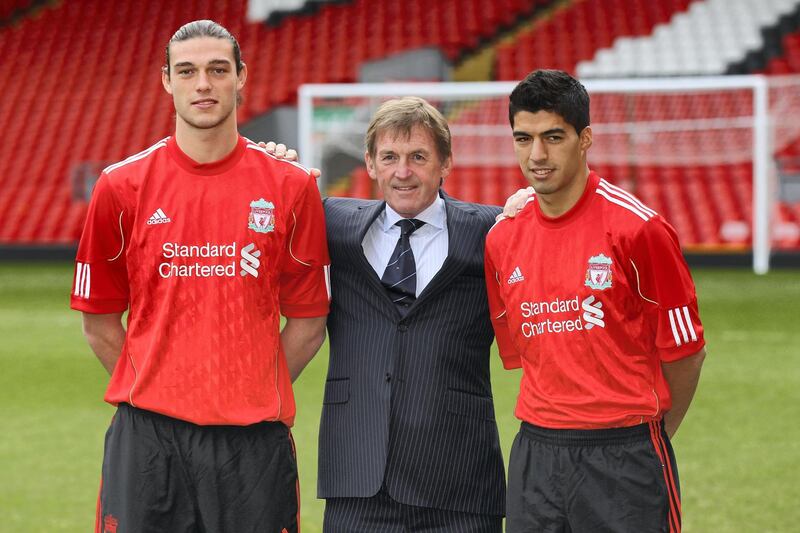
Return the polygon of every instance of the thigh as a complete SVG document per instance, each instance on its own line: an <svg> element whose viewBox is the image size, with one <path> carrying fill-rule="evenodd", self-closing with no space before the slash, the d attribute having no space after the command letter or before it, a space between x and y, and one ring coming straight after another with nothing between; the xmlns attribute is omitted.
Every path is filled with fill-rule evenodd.
<svg viewBox="0 0 800 533"><path fill-rule="evenodd" d="M204 530L225 533L241 533L261 531L295 533L299 531L299 491L294 446L288 427L278 423L262 423L247 427L203 427L185 444L193 455L190 468L196 488L200 520Z"/></svg>
<svg viewBox="0 0 800 533"><path fill-rule="evenodd" d="M569 531L566 519L566 512L563 497L563 484L559 465L563 458L559 456L563 453L558 447L532 440L520 432L516 437L512 446L509 460L506 517L506 532L511 533L565 533Z"/></svg>
<svg viewBox="0 0 800 533"><path fill-rule="evenodd" d="M385 491L381 490L377 495L365 498L328 498L325 505L323 533L404 533L403 514L400 505L389 498Z"/></svg>
<svg viewBox="0 0 800 533"><path fill-rule="evenodd" d="M616 446L598 447L585 451L577 468L569 499L569 521L575 533L674 533L680 531L679 513L675 514L673 506L678 504L677 495L673 495L667 477L676 466L668 458L664 461L652 442L646 441Z"/></svg>
<svg viewBox="0 0 800 533"><path fill-rule="evenodd" d="M106 434L100 494L98 506L96 531L113 533L117 531L158 532L194 532L196 527L194 506L186 476L180 461L163 430L153 421L123 406L118 409Z"/></svg>

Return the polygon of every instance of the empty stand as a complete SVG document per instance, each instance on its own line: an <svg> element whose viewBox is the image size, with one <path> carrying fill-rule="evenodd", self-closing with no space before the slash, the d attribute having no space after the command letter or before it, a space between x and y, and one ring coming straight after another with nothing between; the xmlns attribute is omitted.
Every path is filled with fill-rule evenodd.
<svg viewBox="0 0 800 533"><path fill-rule="evenodd" d="M361 0L323 4L312 14L286 17L278 27L246 21L246 2L227 0L212 2L175 2L168 0L141 2L108 2L104 0L70 0L40 10L36 17L21 19L16 25L0 30L0 84L4 97L0 103L0 120L4 141L0 147L0 174L4 181L0 193L0 242L74 242L80 234L86 203L70 198L70 171L81 162L110 163L137 152L171 133L173 126L172 104L160 85L159 72L164 60L164 47L174 30L191 19L212 18L228 28L239 40L250 74L239 114L241 122L277 106L295 102L297 86L306 82L355 82L360 63L424 45L438 47L450 58L455 58L547 1L503 0L487 3L480 0L427 1ZM10 8L25 7L31 3L17 0Z"/></svg>

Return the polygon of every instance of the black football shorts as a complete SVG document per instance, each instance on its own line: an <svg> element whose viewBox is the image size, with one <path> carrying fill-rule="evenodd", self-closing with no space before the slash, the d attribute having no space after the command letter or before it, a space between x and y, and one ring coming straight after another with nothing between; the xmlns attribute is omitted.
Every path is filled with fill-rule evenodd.
<svg viewBox="0 0 800 533"><path fill-rule="evenodd" d="M632 427L597 430L557 430L541 428L524 422L513 444L509 464L506 529L510 533L677 533L681 530L680 498L678 475L673 450L660 422L652 422Z"/></svg>
<svg viewBox="0 0 800 533"><path fill-rule="evenodd" d="M121 403L106 435L96 526L96 533L162 532L179 533L221 532L234 533L255 532L298 533L298 481L294 445L288 428L280 422L264 422L248 426L200 426L129 406Z"/></svg>

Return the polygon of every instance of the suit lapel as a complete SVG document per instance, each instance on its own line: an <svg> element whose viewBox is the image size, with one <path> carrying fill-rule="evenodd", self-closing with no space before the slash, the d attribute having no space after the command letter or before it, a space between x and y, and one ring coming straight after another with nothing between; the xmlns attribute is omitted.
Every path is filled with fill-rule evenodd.
<svg viewBox="0 0 800 533"><path fill-rule="evenodd" d="M447 218L448 242L448 255L441 268L425 288L409 310L409 314L414 313L414 308L421 305L433 295L449 285L467 265L475 255L478 247L482 242L482 228L480 224L475 224L473 219L476 215L474 208L464 203L455 201L442 192L445 203Z"/></svg>
<svg viewBox="0 0 800 533"><path fill-rule="evenodd" d="M378 276L363 252L362 243L367 232L372 224L384 209L385 202L379 201L374 203L359 205L353 212L344 229L352 238L347 239L346 255L348 260L360 270L367 284L383 296L391 307L395 307L392 303Z"/></svg>

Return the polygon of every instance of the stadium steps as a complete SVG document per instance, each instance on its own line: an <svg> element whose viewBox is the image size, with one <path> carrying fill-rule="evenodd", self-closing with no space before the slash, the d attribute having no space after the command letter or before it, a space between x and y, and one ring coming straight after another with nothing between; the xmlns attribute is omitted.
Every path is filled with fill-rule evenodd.
<svg viewBox="0 0 800 533"><path fill-rule="evenodd" d="M669 20L636 37L618 36L611 45L597 50L592 59L579 62L575 72L582 78L604 77L618 78L644 76L715 75L754 70L753 65L759 58L763 60L776 55L780 32L792 26L800 0L695 0L684 10L675 12ZM620 13L623 18L631 16Z"/></svg>
<svg viewBox="0 0 800 533"><path fill-rule="evenodd" d="M497 53L496 76L498 80L519 80L534 68L550 68L564 70L575 75L577 63L592 58L598 50L611 46L616 39L626 36L648 35L656 25L667 21L675 13L686 9L692 0L666 0L655 2L647 0L580 0L556 9L548 19L540 21L527 31L520 34L511 42L499 47Z"/></svg>
<svg viewBox="0 0 800 533"><path fill-rule="evenodd" d="M800 56L798 47L800 43L800 1L797 1L792 10L781 14L778 20L772 24L761 28L763 46L749 51L742 60L728 65L726 74L750 74L754 73L787 74L800 71Z"/></svg>

